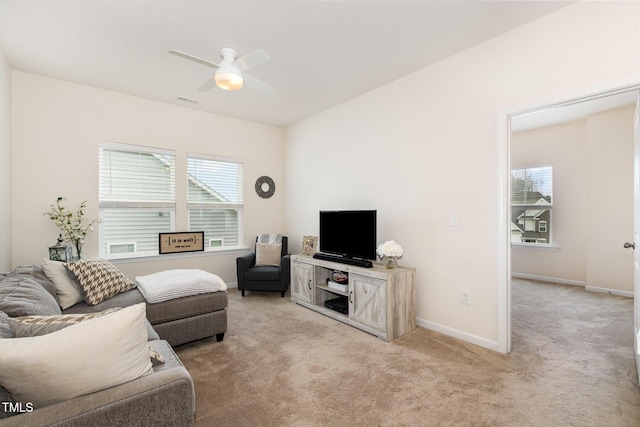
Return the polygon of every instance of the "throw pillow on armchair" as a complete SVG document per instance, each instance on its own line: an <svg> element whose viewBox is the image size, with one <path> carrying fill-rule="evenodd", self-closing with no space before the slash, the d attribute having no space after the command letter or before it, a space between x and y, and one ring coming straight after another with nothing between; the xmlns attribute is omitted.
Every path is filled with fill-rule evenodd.
<svg viewBox="0 0 640 427"><path fill-rule="evenodd" d="M290 284L290 261L288 253L288 240L287 236L267 234L256 237L255 252L236 258L237 270L238 288L245 297L245 290L255 291L280 292L283 298Z"/></svg>

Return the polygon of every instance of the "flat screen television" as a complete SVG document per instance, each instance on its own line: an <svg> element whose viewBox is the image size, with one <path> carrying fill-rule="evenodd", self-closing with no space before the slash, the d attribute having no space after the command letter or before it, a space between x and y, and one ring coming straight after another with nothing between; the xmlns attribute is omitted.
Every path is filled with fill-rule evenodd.
<svg viewBox="0 0 640 427"><path fill-rule="evenodd" d="M376 223L377 210L343 210L341 211L320 211L319 220L319 250L323 253L335 255L348 259L376 260L377 221Z"/></svg>

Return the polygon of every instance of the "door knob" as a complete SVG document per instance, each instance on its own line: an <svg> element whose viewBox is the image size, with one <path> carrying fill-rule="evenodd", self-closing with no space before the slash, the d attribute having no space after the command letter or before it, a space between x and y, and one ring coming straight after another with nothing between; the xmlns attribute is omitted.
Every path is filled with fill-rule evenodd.
<svg viewBox="0 0 640 427"><path fill-rule="evenodd" d="M624 244L624 248L630 248L635 249L635 243L631 243L625 242Z"/></svg>

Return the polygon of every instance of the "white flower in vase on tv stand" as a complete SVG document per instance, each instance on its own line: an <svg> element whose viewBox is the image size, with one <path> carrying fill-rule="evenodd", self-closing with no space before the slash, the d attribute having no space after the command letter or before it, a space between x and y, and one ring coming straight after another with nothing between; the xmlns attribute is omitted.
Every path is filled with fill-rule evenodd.
<svg viewBox="0 0 640 427"><path fill-rule="evenodd" d="M377 254L380 259L385 266L387 268L391 269L396 267L398 259L402 258L403 254L403 249L399 244L392 240L390 240L380 245L377 249Z"/></svg>

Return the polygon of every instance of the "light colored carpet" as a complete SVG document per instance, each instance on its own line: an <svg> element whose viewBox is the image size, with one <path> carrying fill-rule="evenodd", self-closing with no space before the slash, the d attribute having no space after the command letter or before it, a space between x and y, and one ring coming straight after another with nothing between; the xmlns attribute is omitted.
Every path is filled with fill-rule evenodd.
<svg viewBox="0 0 640 427"><path fill-rule="evenodd" d="M389 343L292 303L278 294L248 292L243 299L235 288L229 291L229 329L222 344L210 339L178 347L176 351L194 379L197 399L196 426L601 426L640 426L640 396L633 353L632 300L608 295L589 293L573 287L516 280L513 285L513 353L503 355L421 328Z"/></svg>

